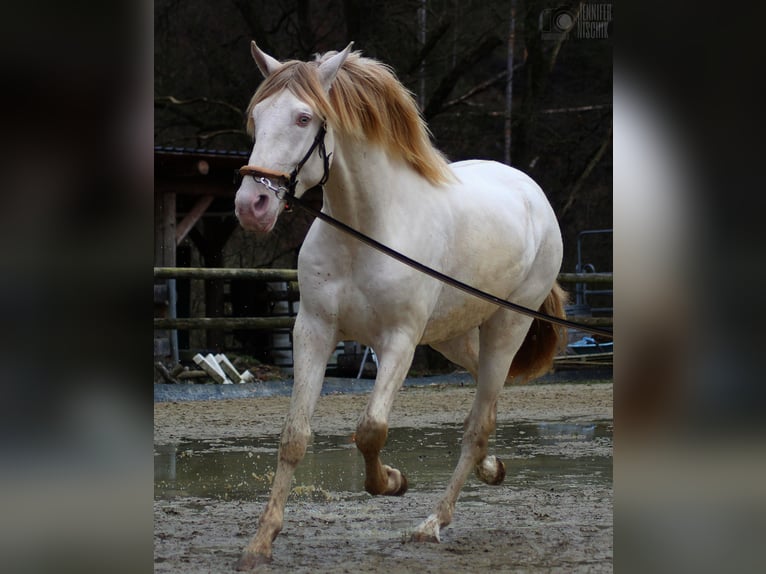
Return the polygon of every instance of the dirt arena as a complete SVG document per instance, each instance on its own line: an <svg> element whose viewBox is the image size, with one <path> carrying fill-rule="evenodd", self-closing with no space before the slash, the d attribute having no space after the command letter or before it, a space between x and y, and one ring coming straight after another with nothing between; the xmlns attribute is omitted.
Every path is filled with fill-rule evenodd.
<svg viewBox="0 0 766 574"><path fill-rule="evenodd" d="M502 486L486 486L471 475L459 499L452 524L442 531L442 544L417 544L407 541L410 530L429 514L447 482L459 452L460 430L476 390L474 386L443 385L403 389L397 396L390 421L389 441L381 457L407 474L411 489L402 497L371 497L363 491L363 465L351 437L367 395L330 395L321 397L312 424L314 439L296 477L286 511L284 528L274 545L274 561L262 572L436 572L612 572L612 382L515 386L505 388L498 404L498 429L489 449L505 461L508 474ZM259 514L267 498L270 478L275 467L278 438L290 398L277 397L187 402L155 403L155 493L154 512L155 572L214 573L231 571L243 547L254 533Z"/></svg>

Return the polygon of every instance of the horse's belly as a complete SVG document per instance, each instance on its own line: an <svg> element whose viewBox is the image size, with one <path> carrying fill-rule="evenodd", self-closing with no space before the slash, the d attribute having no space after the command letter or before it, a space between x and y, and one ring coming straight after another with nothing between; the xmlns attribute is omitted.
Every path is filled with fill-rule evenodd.
<svg viewBox="0 0 766 574"><path fill-rule="evenodd" d="M426 326L422 339L420 344L429 344L452 339L478 326L497 310L497 306L456 290L450 287L445 287L455 293L441 297Z"/></svg>

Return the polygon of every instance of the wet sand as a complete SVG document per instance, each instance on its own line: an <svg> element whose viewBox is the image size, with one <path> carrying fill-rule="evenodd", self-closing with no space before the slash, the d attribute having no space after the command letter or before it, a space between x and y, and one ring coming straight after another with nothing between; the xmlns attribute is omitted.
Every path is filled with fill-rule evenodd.
<svg viewBox="0 0 766 574"><path fill-rule="evenodd" d="M612 572L612 383L511 386L504 389L498 404L498 430L489 448L506 462L508 473L504 484L492 488L470 476L456 507L453 523L442 532L442 544L415 544L408 541L408 532L429 514L445 486L459 449L460 428L475 393L475 387L450 385L404 389L398 393L390 420L391 434L382 457L411 477L411 488L404 497L371 497L363 491L363 466L350 438L367 395L330 395L321 397L311 424L315 437L306 459L299 469L286 511L285 525L274 546L274 562L262 572L469 572L494 570L504 572ZM275 465L278 437L289 402L289 397L155 403L155 572L230 572L243 547L254 533L258 516L267 498L270 475Z"/></svg>

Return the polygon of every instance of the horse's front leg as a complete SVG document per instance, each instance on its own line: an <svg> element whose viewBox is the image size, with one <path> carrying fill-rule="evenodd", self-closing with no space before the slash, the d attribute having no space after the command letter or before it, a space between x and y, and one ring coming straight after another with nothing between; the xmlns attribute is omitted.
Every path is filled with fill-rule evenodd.
<svg viewBox="0 0 766 574"><path fill-rule="evenodd" d="M332 329L316 320L307 319L299 313L294 330L294 354L295 372L290 408L282 431L276 472L272 485L270 498L259 520L257 533L243 552L237 566L237 570L249 570L271 561L272 543L282 529L285 504L290 491L293 474L297 466L304 456L310 436L310 420L322 387L327 361L337 342Z"/></svg>
<svg viewBox="0 0 766 574"><path fill-rule="evenodd" d="M364 457L366 475L365 490L374 495L403 495L408 488L406 478L400 471L382 463L379 454L386 442L388 429L388 419L395 395L401 386L412 361L416 344L416 338L402 334L375 349L379 359L379 366L375 385L366 408L359 421L355 435L355 440L357 447Z"/></svg>

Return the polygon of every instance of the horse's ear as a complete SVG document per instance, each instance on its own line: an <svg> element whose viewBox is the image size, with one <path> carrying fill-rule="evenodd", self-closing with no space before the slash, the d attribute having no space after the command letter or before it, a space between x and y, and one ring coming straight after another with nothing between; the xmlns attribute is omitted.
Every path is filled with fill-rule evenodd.
<svg viewBox="0 0 766 574"><path fill-rule="evenodd" d="M329 91L330 87L336 76L339 69L345 61L353 46L353 42L350 42L348 46L342 51L321 63L318 69L319 78L325 90Z"/></svg>
<svg viewBox="0 0 766 574"><path fill-rule="evenodd" d="M255 41L251 41L251 53L257 65L264 77L267 77L280 69L282 65L279 61L262 51L257 45Z"/></svg>

